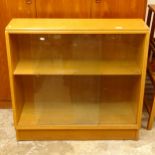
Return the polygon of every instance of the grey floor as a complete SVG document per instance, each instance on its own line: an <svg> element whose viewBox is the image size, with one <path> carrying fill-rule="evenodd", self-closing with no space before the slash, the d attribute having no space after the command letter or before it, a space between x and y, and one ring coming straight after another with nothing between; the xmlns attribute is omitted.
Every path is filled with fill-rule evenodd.
<svg viewBox="0 0 155 155"><path fill-rule="evenodd" d="M140 131L140 139L137 141L103 141L105 140L99 141L35 141L17 142L15 136L15 131L13 125L12 115L12 111L10 110L0 110L0 155L155 155L155 124L151 131L149 131L145 129L148 116L146 112L143 113L142 125L142 129Z"/></svg>

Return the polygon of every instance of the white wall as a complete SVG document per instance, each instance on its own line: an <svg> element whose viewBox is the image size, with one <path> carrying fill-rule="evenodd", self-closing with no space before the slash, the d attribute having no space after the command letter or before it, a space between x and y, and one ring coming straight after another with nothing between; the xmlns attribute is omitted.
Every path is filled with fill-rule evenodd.
<svg viewBox="0 0 155 155"><path fill-rule="evenodd" d="M155 4L155 0L148 0L148 3L151 4Z"/></svg>

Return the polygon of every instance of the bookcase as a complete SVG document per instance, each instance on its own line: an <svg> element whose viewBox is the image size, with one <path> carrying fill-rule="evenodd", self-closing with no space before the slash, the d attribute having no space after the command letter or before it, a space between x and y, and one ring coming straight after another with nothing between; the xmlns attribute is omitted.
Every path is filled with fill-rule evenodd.
<svg viewBox="0 0 155 155"><path fill-rule="evenodd" d="M17 140L86 140L90 139L94 140L99 139L138 139L139 135L139 130L141 126L141 119L145 79L146 73L147 56L149 36L149 29L142 20L138 19L13 19L6 28L6 41L10 80L12 100L12 104Z"/></svg>

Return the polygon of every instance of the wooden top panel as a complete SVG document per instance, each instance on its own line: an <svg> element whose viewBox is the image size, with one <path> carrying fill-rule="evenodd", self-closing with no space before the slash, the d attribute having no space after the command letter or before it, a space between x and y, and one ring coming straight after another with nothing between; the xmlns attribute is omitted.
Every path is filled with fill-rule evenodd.
<svg viewBox="0 0 155 155"><path fill-rule="evenodd" d="M76 33L124 33L144 33L148 31L149 30L143 20L139 19L21 19L17 18L19 19L12 19L6 28L6 31L10 33Z"/></svg>

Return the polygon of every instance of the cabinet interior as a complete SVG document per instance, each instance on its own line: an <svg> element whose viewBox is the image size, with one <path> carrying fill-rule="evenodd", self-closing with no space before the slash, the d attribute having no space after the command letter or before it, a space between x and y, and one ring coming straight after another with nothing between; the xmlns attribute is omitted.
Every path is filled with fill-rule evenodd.
<svg viewBox="0 0 155 155"><path fill-rule="evenodd" d="M31 128L39 126L46 127L52 125L81 125L85 126L90 125L94 125L98 126L103 125L121 125L136 124L136 115L138 106L139 94L140 81L140 77L136 76L125 76L127 77L119 76L114 77L112 76L16 76L15 79L16 87L19 93L15 96L18 102L23 103L18 125L19 128Z"/></svg>

